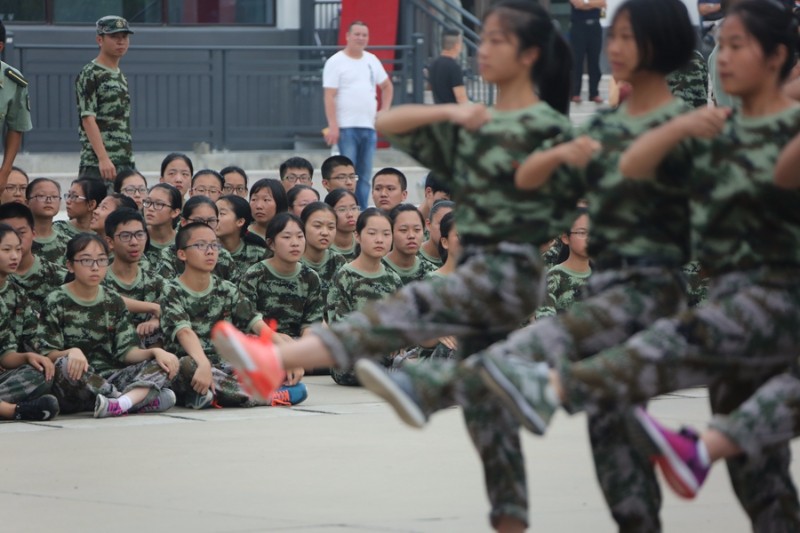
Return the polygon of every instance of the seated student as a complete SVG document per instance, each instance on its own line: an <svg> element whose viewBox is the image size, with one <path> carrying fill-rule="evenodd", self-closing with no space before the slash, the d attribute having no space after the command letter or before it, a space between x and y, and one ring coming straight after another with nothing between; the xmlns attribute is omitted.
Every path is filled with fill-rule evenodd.
<svg viewBox="0 0 800 533"><path fill-rule="evenodd" d="M167 155L161 163L159 182L171 185L179 191L181 199L185 197L188 191L192 177L194 173L192 161L189 157L182 153L173 152Z"/></svg>
<svg viewBox="0 0 800 533"><path fill-rule="evenodd" d="M29 207L34 219L35 236L33 249L36 256L55 264L63 264L68 239L54 227L53 219L60 212L61 190L59 183L49 178L35 178L28 186L26 192Z"/></svg>
<svg viewBox="0 0 800 533"><path fill-rule="evenodd" d="M333 208L324 202L315 202L305 207L301 219L305 227L306 246L302 262L316 272L320 279L321 294L323 303L327 303L327 297L330 285L336 273L347 261L342 255L335 252L330 249L336 231L337 215Z"/></svg>
<svg viewBox="0 0 800 533"><path fill-rule="evenodd" d="M114 181L114 192L125 195L133 200L137 206L137 210L142 210L143 207L142 202L147 197L148 191L146 178L138 171L134 169L124 169L118 173Z"/></svg>
<svg viewBox="0 0 800 533"><path fill-rule="evenodd" d="M259 334L272 334L251 301L244 297L234 284L213 275L220 247L213 230L205 224L194 222L182 227L176 238L177 257L186 264L180 276L167 282L162 297L161 326L167 347L180 355L180 377L175 387L183 404L194 409L203 409L212 405L249 407L261 405L281 405L301 403L307 396L305 385L298 383L303 372L289 372L286 379L289 386L279 389L267 403L255 399L242 389L233 373L232 367L220 359L210 339L211 329L216 322L223 319L231 321L243 330Z"/></svg>
<svg viewBox="0 0 800 533"><path fill-rule="evenodd" d="M215 231L219 223L219 213L216 204L209 198L205 196L193 196L184 203L181 219L181 227L193 222L200 222L205 224ZM150 261L151 270L166 280L170 280L180 274L183 270L185 264L179 259L176 247L172 246L162 250L159 259ZM223 279L230 280L238 272L230 253L221 247L215 265L214 273Z"/></svg>
<svg viewBox="0 0 800 533"><path fill-rule="evenodd" d="M356 240L355 233L358 215L360 211L355 194L345 189L337 189L329 193L325 198L325 203L332 207L337 216L336 231L333 240L330 246L331 250L345 257L348 262L356 257Z"/></svg>
<svg viewBox="0 0 800 533"><path fill-rule="evenodd" d="M335 155L326 159L321 166L322 184L325 190L329 193L337 189L343 188L355 194L356 186L358 178L353 162L345 156L339 155Z"/></svg>
<svg viewBox="0 0 800 533"><path fill-rule="evenodd" d="M245 171L241 168L237 166L227 166L220 171L224 181L223 190L223 195L235 195L246 199L248 195L248 177Z"/></svg>
<svg viewBox="0 0 800 533"><path fill-rule="evenodd" d="M240 292L255 304L256 310L266 318L277 322L277 332L285 340L290 340L301 336L304 330L313 323L322 321L325 303L322 299L320 280L315 271L301 262L306 245L303 222L294 215L289 213L280 213L270 223L267 230L267 244L273 253L272 257L259 262L250 267L243 276L239 285Z"/></svg>
<svg viewBox="0 0 800 533"><path fill-rule="evenodd" d="M36 235L33 216L31 211L26 205L14 203L0 205L0 222L7 224L13 228L22 240L21 256L15 271L10 278L18 285L23 288L33 310L37 315L42 304L47 295L63 284L67 271L60 266L45 260L33 254L32 249Z"/></svg>
<svg viewBox="0 0 800 533"><path fill-rule="evenodd" d="M146 254L151 264L159 260L161 252L174 244L176 232L175 226L180 215L183 201L180 191L175 187L166 183L160 183L151 187L147 197L143 202L143 212L147 227L149 239L149 246Z"/></svg>
<svg viewBox="0 0 800 533"><path fill-rule="evenodd" d="M372 198L375 206L389 213L396 206L406 201L408 193L407 188L407 178L402 172L395 168L391 167L387 167L378 171L372 178Z"/></svg>
<svg viewBox="0 0 800 533"><path fill-rule="evenodd" d="M101 201L99 206L93 212L90 224L91 231L105 238L105 221L108 215L119 208L123 207L135 210L137 209L136 203L129 197L119 193L110 193Z"/></svg>
<svg viewBox="0 0 800 533"><path fill-rule="evenodd" d="M439 225L443 216L454 209L455 203L448 200L435 201L431 209L429 218L426 221L426 226L430 238L421 245L419 253L421 259L425 260L433 264L437 268L442 267L442 260L438 254L438 249L441 236Z"/></svg>
<svg viewBox="0 0 800 533"><path fill-rule="evenodd" d="M95 418L119 416L129 412L160 412L174 406L175 394L167 388L178 372L178 360L174 355L159 348L142 349L137 347L137 338L133 323L122 299L116 292L101 286L108 267L108 246L102 238L93 234L81 234L69 240L66 258L67 266L74 278L47 297L43 307L36 337L39 350L55 362L56 370L53 392L59 402L62 412L68 413L93 410Z"/></svg>
<svg viewBox="0 0 800 533"><path fill-rule="evenodd" d="M69 221L61 220L53 222L53 228L69 239L83 232L91 232L90 226L93 213L107 195L107 189L105 183L101 180L93 178L81 178L73 181L68 192L64 196L67 214Z"/></svg>
<svg viewBox="0 0 800 533"><path fill-rule="evenodd" d="M360 308L369 301L377 300L395 292L403 286L402 282L396 274L384 266L382 259L392 247L392 225L388 215L381 210L373 207L363 211L358 218L356 228L356 238L360 247L360 253L353 261L343 266L337 273L328 295L327 310L329 324ZM331 375L337 384L351 386L359 384L352 368L344 370L332 368ZM391 366L393 359L387 353L386 366Z"/></svg>
<svg viewBox="0 0 800 533"><path fill-rule="evenodd" d="M268 224L276 214L288 211L288 200L285 192L279 181L274 179L265 178L254 183L250 191L250 201L251 213L253 217L253 223L248 227L249 231L266 240L266 229Z"/></svg>
<svg viewBox="0 0 800 533"><path fill-rule="evenodd" d="M242 197L235 195L227 195L220 198L216 203L219 214L219 222L216 228L217 237L222 246L231 256L235 271L231 275L231 279L235 284L241 279L241 275L252 265L270 256L271 252L267 249L265 241L255 234L249 232L248 228L253 221L248 202Z"/></svg>
<svg viewBox="0 0 800 533"><path fill-rule="evenodd" d="M53 363L45 357L31 351L31 344L35 333L37 317L28 304L24 290L9 279L21 259L21 239L10 225L0 223L0 418L46 420L58 415L58 403L52 395L36 403L35 399L50 392L54 371Z"/></svg>
<svg viewBox="0 0 800 533"><path fill-rule="evenodd" d="M301 157L291 157L282 163L279 168L279 176L285 190L287 192L297 185L311 186L314 170L313 165L307 160Z"/></svg>
<svg viewBox="0 0 800 533"><path fill-rule="evenodd" d="M106 216L104 232L110 252L114 254L114 260L107 272L102 285L115 291L122 297L140 340L139 345L145 347L160 345L160 307L159 303L164 283L163 279L140 266L147 240L147 234L143 217L137 210L129 208L120 208Z"/></svg>
<svg viewBox="0 0 800 533"><path fill-rule="evenodd" d="M190 197L203 196L207 197L216 202L220 196L224 187L224 180L221 174L211 169L203 169L196 172L191 179Z"/></svg>
<svg viewBox="0 0 800 533"><path fill-rule="evenodd" d="M399 276L404 285L423 279L436 268L433 264L419 258L418 254L422 240L424 221L420 212L411 204L399 204L389 211L389 216L392 222L393 232L392 251L383 258L383 263Z"/></svg>
<svg viewBox="0 0 800 533"><path fill-rule="evenodd" d="M418 207L425 220L430 219L430 211L435 201L442 200L450 200L450 188L440 180L436 178L434 172L429 172L425 179L424 190L424 200ZM426 229L426 239L428 237Z"/></svg>
<svg viewBox="0 0 800 533"><path fill-rule="evenodd" d="M0 205L13 202L27 204L26 193L27 187L29 183L29 178L26 172L19 167L13 166L8 176L6 185L0 191Z"/></svg>
<svg viewBox="0 0 800 533"><path fill-rule="evenodd" d="M587 243L589 232L589 219L587 210L584 206L578 210L579 214L568 232L564 233L560 239L568 256L547 272L547 295L542 306L537 309L534 316L538 319L547 316L551 316L564 309L568 308L577 298L583 285L592 273L587 248Z"/></svg>
<svg viewBox="0 0 800 533"><path fill-rule="evenodd" d="M297 185L289 190L287 193L289 212L300 218L304 208L311 203L320 201L319 193L311 187L306 185Z"/></svg>

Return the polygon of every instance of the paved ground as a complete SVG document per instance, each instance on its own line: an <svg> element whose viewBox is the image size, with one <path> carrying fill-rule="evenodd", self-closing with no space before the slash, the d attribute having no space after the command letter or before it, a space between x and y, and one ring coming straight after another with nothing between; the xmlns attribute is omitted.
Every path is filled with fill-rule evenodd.
<svg viewBox="0 0 800 533"><path fill-rule="evenodd" d="M488 506L484 497L478 461L467 438L458 408L437 415L426 429L418 432L402 425L387 406L362 389L338 387L328 377L310 377L308 402L294 408L225 409L196 412L178 408L167 414L130 416L120 419L95 420L86 415L63 417L51 423L0 423L3 460L0 464L0 513L3 532L67 531L177 531L238 533L268 531L327 532L344 531L427 532L486 532ZM524 441L530 485L533 532L614 532L594 478L583 417L559 415L546 440L527 436ZM663 515L665 531L746 532L748 525L734 498L723 467L713 471L705 491L691 504L666 494ZM705 390L694 390L653 402L653 410L665 420L701 423L707 416Z"/></svg>

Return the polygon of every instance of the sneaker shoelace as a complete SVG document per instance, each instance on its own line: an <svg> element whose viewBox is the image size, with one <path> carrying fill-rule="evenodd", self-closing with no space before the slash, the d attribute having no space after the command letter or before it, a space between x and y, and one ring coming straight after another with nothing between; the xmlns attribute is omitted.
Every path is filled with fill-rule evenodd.
<svg viewBox="0 0 800 533"><path fill-rule="evenodd" d="M271 406L291 406L290 394L289 391L284 389L274 392L271 398Z"/></svg>

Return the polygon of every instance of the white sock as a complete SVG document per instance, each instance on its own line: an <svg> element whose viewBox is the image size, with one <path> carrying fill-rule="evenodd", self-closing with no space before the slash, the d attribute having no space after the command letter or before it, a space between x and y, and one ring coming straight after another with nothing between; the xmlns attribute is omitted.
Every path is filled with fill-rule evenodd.
<svg viewBox="0 0 800 533"><path fill-rule="evenodd" d="M127 395L123 395L116 400L118 403L122 411L125 412L129 411L133 405L131 399Z"/></svg>
<svg viewBox="0 0 800 533"><path fill-rule="evenodd" d="M698 439L696 446L699 461L703 467L708 468L710 467L710 460L708 451L706 446L702 439Z"/></svg>

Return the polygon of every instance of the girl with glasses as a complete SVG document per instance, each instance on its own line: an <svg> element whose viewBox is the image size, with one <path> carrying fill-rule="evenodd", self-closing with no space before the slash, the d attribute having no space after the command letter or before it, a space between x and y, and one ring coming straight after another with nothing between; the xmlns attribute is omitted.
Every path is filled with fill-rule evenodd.
<svg viewBox="0 0 800 533"><path fill-rule="evenodd" d="M325 196L325 203L332 207L336 215L337 220L336 227L336 233L330 246L331 250L342 256L348 261L353 260L357 254L355 231L357 221L360 211L355 194L345 189L335 189Z"/></svg>
<svg viewBox="0 0 800 533"><path fill-rule="evenodd" d="M53 219L60 212L61 190L59 183L49 178L36 178L28 186L27 191L28 205L34 218L35 237L34 242L34 253L39 257L51 263L63 265L68 238L55 229Z"/></svg>
<svg viewBox="0 0 800 533"><path fill-rule="evenodd" d="M84 232L91 232L91 221L93 214L107 194L107 187L101 180L93 178L81 178L72 182L69 191L63 195L65 201L67 214L69 221L60 220L53 223L54 230L63 233L65 237L70 238Z"/></svg>

